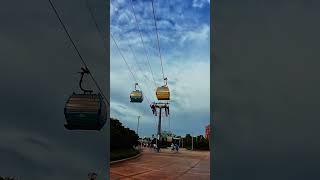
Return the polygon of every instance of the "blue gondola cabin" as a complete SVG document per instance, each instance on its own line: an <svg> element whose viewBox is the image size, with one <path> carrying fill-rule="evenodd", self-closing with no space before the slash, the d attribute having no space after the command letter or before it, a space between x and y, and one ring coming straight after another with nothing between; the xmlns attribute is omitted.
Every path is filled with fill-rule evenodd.
<svg viewBox="0 0 320 180"><path fill-rule="evenodd" d="M130 95L130 102L135 103L141 103L143 100L143 95L142 91L138 90L134 90L136 91L132 91Z"/></svg>
<svg viewBox="0 0 320 180"><path fill-rule="evenodd" d="M73 93L69 98L66 104L64 109L64 113L66 120L65 128L72 130L101 130L105 123L107 119L107 108L105 102L100 94L77 94Z"/></svg>

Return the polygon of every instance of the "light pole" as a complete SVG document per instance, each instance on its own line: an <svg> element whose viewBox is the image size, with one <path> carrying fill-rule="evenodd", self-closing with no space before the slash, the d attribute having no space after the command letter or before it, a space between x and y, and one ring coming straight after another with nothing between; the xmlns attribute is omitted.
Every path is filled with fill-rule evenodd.
<svg viewBox="0 0 320 180"><path fill-rule="evenodd" d="M191 136L192 138L192 152L193 150L193 132Z"/></svg>
<svg viewBox="0 0 320 180"><path fill-rule="evenodd" d="M181 146L183 149L183 136L182 139L182 146Z"/></svg>
<svg viewBox="0 0 320 180"><path fill-rule="evenodd" d="M138 120L137 129L138 140L139 138L139 133L138 135L139 125L139 120L141 116L137 116ZM140 140L140 150L142 146L142 142ZM141 138L141 140L142 140L142 139Z"/></svg>
<svg viewBox="0 0 320 180"><path fill-rule="evenodd" d="M139 136L138 132L139 128L139 120L141 116L137 116L138 118L137 131L137 135Z"/></svg>

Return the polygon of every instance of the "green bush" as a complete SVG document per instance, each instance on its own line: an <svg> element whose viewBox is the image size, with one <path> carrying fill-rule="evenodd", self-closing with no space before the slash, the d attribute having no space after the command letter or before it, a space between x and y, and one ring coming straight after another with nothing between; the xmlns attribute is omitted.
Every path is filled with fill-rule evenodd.
<svg viewBox="0 0 320 180"><path fill-rule="evenodd" d="M110 161L114 161L124 159L135 156L135 155L139 154L139 150L133 149L133 148L131 149L113 149L110 153Z"/></svg>
<svg viewBox="0 0 320 180"><path fill-rule="evenodd" d="M110 147L111 151L114 149L132 149L133 147L138 145L138 136L135 132L135 131L128 129L130 128L125 128L122 124L118 119L110 118L111 122L110 123L110 136L111 134L110 141Z"/></svg>

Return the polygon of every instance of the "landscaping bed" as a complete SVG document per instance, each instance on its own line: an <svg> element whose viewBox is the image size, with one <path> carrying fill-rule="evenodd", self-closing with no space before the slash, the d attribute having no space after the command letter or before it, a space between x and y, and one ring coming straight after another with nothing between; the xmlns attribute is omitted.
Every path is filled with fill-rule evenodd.
<svg viewBox="0 0 320 180"><path fill-rule="evenodd" d="M116 149L111 151L110 154L110 161L114 161L128 158L138 155L140 153L139 150L133 149L133 148L131 149Z"/></svg>

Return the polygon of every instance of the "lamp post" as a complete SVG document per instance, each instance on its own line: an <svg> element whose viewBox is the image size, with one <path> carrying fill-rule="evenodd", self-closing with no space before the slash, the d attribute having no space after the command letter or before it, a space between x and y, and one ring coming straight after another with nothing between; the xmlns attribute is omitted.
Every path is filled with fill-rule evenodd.
<svg viewBox="0 0 320 180"><path fill-rule="evenodd" d="M192 138L192 152L193 150L193 132L191 136Z"/></svg>
<svg viewBox="0 0 320 180"><path fill-rule="evenodd" d="M141 116L137 116L138 120L137 129L137 135L139 136L138 132L139 128L139 120Z"/></svg>
<svg viewBox="0 0 320 180"><path fill-rule="evenodd" d="M138 135L139 125L139 120L141 116L137 116L138 120L137 129L138 140L139 138L139 133ZM142 142L140 140L140 150L142 146ZM142 140L142 139L141 138L141 140Z"/></svg>

